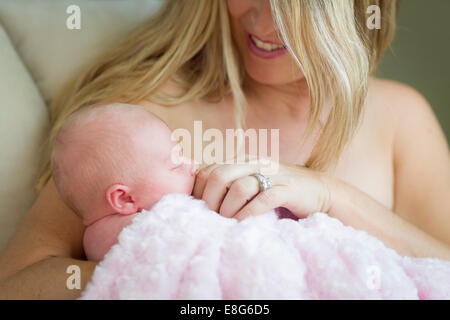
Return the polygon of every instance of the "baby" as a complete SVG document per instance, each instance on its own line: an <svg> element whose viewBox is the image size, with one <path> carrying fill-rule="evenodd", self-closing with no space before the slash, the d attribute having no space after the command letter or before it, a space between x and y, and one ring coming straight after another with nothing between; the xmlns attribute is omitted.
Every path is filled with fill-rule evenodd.
<svg viewBox="0 0 450 320"><path fill-rule="evenodd" d="M70 116L60 130L55 141L52 157L53 179L63 201L80 216L87 227L84 234L83 244L87 260L100 261L113 245L117 242L117 238L122 229L132 221L133 217L143 209L148 210L166 194L175 193L191 194L194 185L196 166L194 162L182 157L181 145L171 139L171 131L164 122L143 108L138 106L115 103L83 109Z"/></svg>

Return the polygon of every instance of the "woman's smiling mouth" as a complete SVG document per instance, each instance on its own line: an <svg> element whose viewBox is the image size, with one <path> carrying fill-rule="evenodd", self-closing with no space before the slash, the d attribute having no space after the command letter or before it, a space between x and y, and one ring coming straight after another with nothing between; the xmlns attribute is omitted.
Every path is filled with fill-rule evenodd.
<svg viewBox="0 0 450 320"><path fill-rule="evenodd" d="M250 50L254 55L263 59L269 59L273 58L278 57L287 53L287 49L285 45L264 41L249 33L247 33L247 43Z"/></svg>

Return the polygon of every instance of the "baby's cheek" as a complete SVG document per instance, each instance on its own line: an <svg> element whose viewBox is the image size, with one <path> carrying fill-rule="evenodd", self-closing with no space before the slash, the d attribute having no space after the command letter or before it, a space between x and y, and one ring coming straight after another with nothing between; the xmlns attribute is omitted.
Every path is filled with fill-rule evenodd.
<svg viewBox="0 0 450 320"><path fill-rule="evenodd" d="M185 171L184 173L179 175L176 180L175 178L174 180L174 184L176 185L173 186L175 190L171 193L179 193L188 194L190 195L194 186L195 179L195 175L193 175Z"/></svg>
<svg viewBox="0 0 450 320"><path fill-rule="evenodd" d="M173 183L171 187L171 191L166 193L176 193L191 194L194 184L195 180L195 176L187 175L182 175L172 180Z"/></svg>
<svg viewBox="0 0 450 320"><path fill-rule="evenodd" d="M164 196L168 194L172 194L176 193L180 194L186 194L191 195L195 180L195 176L179 170L180 171L173 171L165 175L161 174L157 176L153 176L152 183L146 186L145 191L143 195L145 202L144 208L150 208L160 200Z"/></svg>
<svg viewBox="0 0 450 320"><path fill-rule="evenodd" d="M151 189L147 189L146 200L146 204L143 208L150 208L160 200L164 196L168 194L180 193L185 194L191 194L194 182L194 179L187 177L182 177L178 175L172 177L167 177L167 179L156 181Z"/></svg>

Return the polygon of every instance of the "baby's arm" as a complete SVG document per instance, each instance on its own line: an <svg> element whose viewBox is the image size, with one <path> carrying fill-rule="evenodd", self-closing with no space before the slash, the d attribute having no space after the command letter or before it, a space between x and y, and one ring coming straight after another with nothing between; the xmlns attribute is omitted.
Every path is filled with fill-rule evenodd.
<svg viewBox="0 0 450 320"><path fill-rule="evenodd" d="M119 235L123 228L132 223L132 220L136 214L127 215L113 214L105 217L88 226L85 231L83 239L83 245L86 256L87 259L91 261L99 261L103 260L104 256L117 241Z"/></svg>

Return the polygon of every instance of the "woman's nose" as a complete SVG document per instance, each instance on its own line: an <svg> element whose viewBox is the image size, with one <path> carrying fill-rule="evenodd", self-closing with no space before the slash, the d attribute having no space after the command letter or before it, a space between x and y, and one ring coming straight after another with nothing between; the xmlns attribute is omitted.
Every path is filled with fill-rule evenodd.
<svg viewBox="0 0 450 320"><path fill-rule="evenodd" d="M253 8L250 13L250 19L253 27L253 31L256 35L263 36L271 35L275 31L277 27L272 18L271 8L269 0L255 0Z"/></svg>

